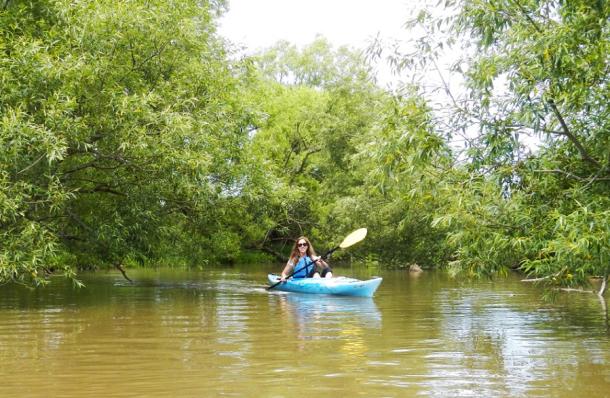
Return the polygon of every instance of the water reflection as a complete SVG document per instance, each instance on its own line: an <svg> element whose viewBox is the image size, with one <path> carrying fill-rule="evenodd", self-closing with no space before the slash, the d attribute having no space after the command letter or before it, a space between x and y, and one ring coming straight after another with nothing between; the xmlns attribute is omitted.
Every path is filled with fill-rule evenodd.
<svg viewBox="0 0 610 398"><path fill-rule="evenodd" d="M272 299L276 299L283 318L293 324L295 343L301 352L314 341L334 340L335 348L351 357L363 356L367 349L367 344L364 337L370 334L372 329L381 329L381 314L372 298L352 297L290 293L271 294Z"/></svg>
<svg viewBox="0 0 610 398"><path fill-rule="evenodd" d="M347 324L352 324L366 328L380 328L381 324L381 314L376 305L374 299L362 297L347 297L324 295L303 294L295 293L278 294L281 307L287 312L290 312L304 327L327 330L336 331Z"/></svg>
<svg viewBox="0 0 610 398"><path fill-rule="evenodd" d="M244 293L248 288L244 283L220 279L217 288L217 293L215 302L216 312L215 321L216 319L215 348L216 354L221 365L222 372L230 379L238 378L249 366L248 356L252 349L252 339L250 335L249 320L251 319L253 310L248 298Z"/></svg>
<svg viewBox="0 0 610 398"><path fill-rule="evenodd" d="M146 274L133 285L122 282L122 277L96 275L89 280L87 289L77 291L68 286L54 285L36 292L7 286L0 290L0 396L205 396L272 396L285 397L353 395L371 396L486 397L602 397L610 395L610 336L597 298L585 295L566 295L552 303L544 302L532 287L504 280L495 284L483 281L468 283L450 280L429 272L414 278L404 273L388 273L379 294L375 299L268 292L260 285L267 272L221 272L214 273Z"/></svg>
<svg viewBox="0 0 610 398"><path fill-rule="evenodd" d="M602 346L595 346L588 336L588 332L572 324L571 336L583 334L582 339L564 338L558 332L557 323L563 317L556 310L540 308L523 310L529 297L522 295L516 295L510 291L493 292L460 288L438 292L435 300L441 309L442 319L440 339L445 343L442 348L425 356L429 366L429 378L425 383L433 396L445 397L448 391L457 396L490 396L500 394L508 396L545 396L550 393L548 385L559 384L568 388L577 377L575 365L584 357L587 363L605 363L608 354ZM555 380L556 373L564 375L562 380Z"/></svg>

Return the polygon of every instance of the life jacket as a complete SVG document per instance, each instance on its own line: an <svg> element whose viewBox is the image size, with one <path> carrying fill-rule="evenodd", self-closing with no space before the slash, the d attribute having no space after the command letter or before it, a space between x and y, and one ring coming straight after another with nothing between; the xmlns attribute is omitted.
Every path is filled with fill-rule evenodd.
<svg viewBox="0 0 610 398"><path fill-rule="evenodd" d="M294 267L295 273L293 274L293 278L306 278L310 276L313 272L315 268L315 263L311 260L309 256L304 256L306 257L301 258Z"/></svg>

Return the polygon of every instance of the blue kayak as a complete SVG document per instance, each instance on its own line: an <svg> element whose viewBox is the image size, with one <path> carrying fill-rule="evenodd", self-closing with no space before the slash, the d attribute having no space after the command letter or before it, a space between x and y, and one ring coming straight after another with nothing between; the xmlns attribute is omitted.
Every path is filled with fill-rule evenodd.
<svg viewBox="0 0 610 398"><path fill-rule="evenodd" d="M382 281L382 277L375 277L366 281L344 277L334 277L332 278L291 278L273 288L276 290L291 292L317 294L324 294L350 296L368 297L372 297ZM268 278L270 285L275 284L280 281L279 275L269 273Z"/></svg>

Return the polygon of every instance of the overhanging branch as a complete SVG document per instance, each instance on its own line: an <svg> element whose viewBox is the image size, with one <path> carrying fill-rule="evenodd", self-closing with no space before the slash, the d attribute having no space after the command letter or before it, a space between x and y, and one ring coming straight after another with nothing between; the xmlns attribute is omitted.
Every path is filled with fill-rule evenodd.
<svg viewBox="0 0 610 398"><path fill-rule="evenodd" d="M591 163L597 167L602 167L598 161L591 157L577 137L572 133L567 124L561 113L557 107L553 99L549 99L548 104L550 105L551 109L557 118L561 126L562 130L562 135L564 135L575 145L581 156L583 160L587 161Z"/></svg>

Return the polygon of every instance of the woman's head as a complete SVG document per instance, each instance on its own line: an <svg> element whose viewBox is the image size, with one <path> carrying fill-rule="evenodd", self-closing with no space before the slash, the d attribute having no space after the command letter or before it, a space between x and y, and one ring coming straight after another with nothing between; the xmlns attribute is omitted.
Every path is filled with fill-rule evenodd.
<svg viewBox="0 0 610 398"><path fill-rule="evenodd" d="M295 242L292 252L292 256L302 256L306 255L311 257L316 255L315 251L311 243L307 237L301 235Z"/></svg>

